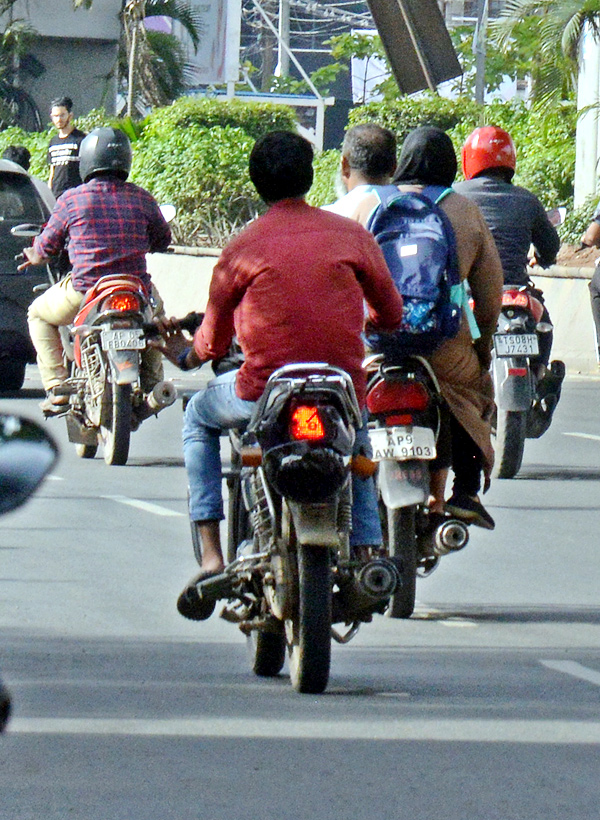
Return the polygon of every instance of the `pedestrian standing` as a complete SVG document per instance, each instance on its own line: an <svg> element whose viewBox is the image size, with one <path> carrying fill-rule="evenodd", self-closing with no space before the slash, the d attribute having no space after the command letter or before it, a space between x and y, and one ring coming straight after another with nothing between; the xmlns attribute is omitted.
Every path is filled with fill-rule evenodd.
<svg viewBox="0 0 600 820"><path fill-rule="evenodd" d="M80 145L86 134L75 127L73 115L73 102L71 98L64 96L52 101L50 113L52 122L58 133L51 139L48 150L48 163L50 167L49 184L53 194L57 198L68 189L80 185L82 181L79 170L79 151Z"/></svg>

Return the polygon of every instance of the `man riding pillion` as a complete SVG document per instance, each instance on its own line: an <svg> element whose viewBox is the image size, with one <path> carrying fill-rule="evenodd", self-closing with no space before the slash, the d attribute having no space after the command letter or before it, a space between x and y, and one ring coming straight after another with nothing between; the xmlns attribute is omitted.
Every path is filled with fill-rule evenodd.
<svg viewBox="0 0 600 820"><path fill-rule="evenodd" d="M183 433L184 454L190 489L190 517L202 546L202 572L184 589L177 606L183 616L199 620L208 617L194 585L200 580L222 571L224 564L218 525L223 516L220 434L223 429L246 425L271 373L281 366L297 362L326 362L350 373L361 408L365 405L366 377L362 368L364 315L363 300L367 301L370 323L384 331L398 328L402 314L402 299L395 288L382 253L369 232L347 219L309 206L303 199L313 183L312 146L303 138L292 132L271 132L256 142L249 159L250 178L269 209L226 246L213 272L205 318L195 334L192 347L173 321L163 323L164 354L185 370L226 355L235 331L246 360L240 369L212 379L205 390L195 394L186 408ZM382 537L374 481L353 477L353 506L351 546L381 549ZM371 454L365 425L356 434L355 453Z"/></svg>
<svg viewBox="0 0 600 820"><path fill-rule="evenodd" d="M60 197L44 230L24 252L26 260L18 270L47 261L67 247L73 271L33 301L28 312L29 331L36 353L42 384L48 396L42 406L47 415L63 412L69 396L61 395L60 386L68 376L58 327L70 324L77 314L87 290L105 275L133 275L139 278L153 295L155 316L162 313L162 300L151 282L146 265L146 253L165 251L171 242L171 232L155 200L147 191L127 181L132 161L131 145L125 133L115 128L96 128L82 141L80 151L80 169L84 184L68 190ZM140 375L144 392L149 392L163 377L162 356L156 349L147 348L142 354Z"/></svg>
<svg viewBox="0 0 600 820"><path fill-rule="evenodd" d="M512 183L516 165L516 151L511 137L507 132L497 126L485 126L476 129L469 135L462 148L462 165L465 181L454 185L455 190L478 205L494 238L502 264L505 285L525 286L543 303L541 291L537 290L530 278L531 267L536 264L546 269L555 262L560 245L558 233L549 220L543 205L533 193ZM563 362L549 364L553 333L539 333L538 380L538 400L542 401L550 393L559 395L565 371ZM551 324L546 305L540 321ZM531 260L527 257L533 244L535 255Z"/></svg>

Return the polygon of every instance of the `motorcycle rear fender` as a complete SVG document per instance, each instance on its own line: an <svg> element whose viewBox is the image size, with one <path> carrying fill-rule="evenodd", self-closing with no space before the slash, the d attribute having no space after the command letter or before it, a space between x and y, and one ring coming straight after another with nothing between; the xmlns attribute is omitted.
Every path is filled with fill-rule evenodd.
<svg viewBox="0 0 600 820"><path fill-rule="evenodd" d="M498 358L493 358L493 366L492 366L496 403L499 409L507 411L527 411L533 402L534 394L533 377L527 360L523 358ZM526 375L512 375L509 370L526 369Z"/></svg>
<svg viewBox="0 0 600 820"><path fill-rule="evenodd" d="M378 474L378 486L385 506L389 509L396 509L425 503L428 499L430 478L428 462L415 460L406 461L384 460L379 463Z"/></svg>
<svg viewBox="0 0 600 820"><path fill-rule="evenodd" d="M301 504L288 499L287 503L292 516L296 537L299 544L306 545L320 546L337 549L342 546L337 528L338 508L338 498L330 502L319 504Z"/></svg>
<svg viewBox="0 0 600 820"><path fill-rule="evenodd" d="M140 361L140 356L137 350L110 350L106 352L107 360L110 366L112 375L112 379L115 384L120 385L132 384L139 381Z"/></svg>

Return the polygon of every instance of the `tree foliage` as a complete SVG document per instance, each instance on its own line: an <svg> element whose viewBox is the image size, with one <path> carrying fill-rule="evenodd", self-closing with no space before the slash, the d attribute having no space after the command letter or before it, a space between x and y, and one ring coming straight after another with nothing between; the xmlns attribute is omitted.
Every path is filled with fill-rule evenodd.
<svg viewBox="0 0 600 820"><path fill-rule="evenodd" d="M515 43L528 36L535 46L531 54L530 74L532 78L534 100L541 105L553 105L558 101L572 96L576 87L578 63L578 50L585 27L589 26L593 36L598 39L600 32L600 0L507 0L499 18L490 27L491 40L505 50L510 50Z"/></svg>

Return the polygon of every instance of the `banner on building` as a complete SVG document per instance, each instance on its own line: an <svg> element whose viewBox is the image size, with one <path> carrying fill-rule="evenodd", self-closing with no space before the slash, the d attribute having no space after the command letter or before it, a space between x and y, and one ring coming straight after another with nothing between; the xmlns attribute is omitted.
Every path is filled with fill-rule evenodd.
<svg viewBox="0 0 600 820"><path fill-rule="evenodd" d="M192 85L220 84L239 81L239 63L241 16L241 0L193 0L193 4L201 16L202 32L199 46L196 53L190 54L190 61L193 71Z"/></svg>

